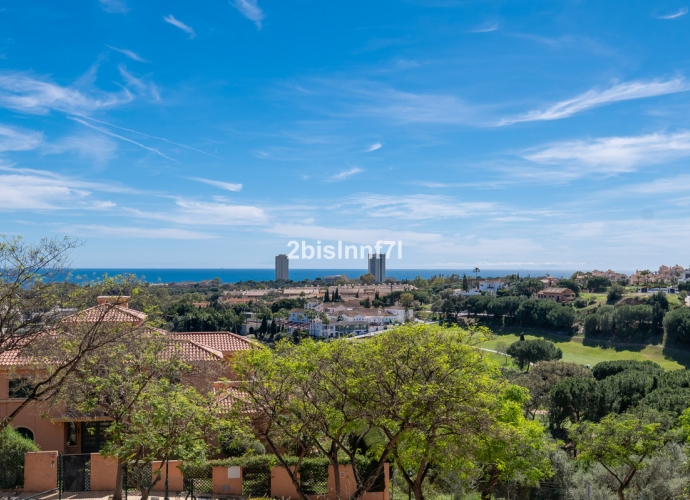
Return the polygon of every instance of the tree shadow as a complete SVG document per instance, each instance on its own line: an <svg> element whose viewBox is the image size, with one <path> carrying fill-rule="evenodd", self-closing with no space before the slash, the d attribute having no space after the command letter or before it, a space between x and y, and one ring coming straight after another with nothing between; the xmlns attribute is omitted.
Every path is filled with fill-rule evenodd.
<svg viewBox="0 0 690 500"><path fill-rule="evenodd" d="M548 340L554 343L566 343L571 341L574 335L574 331L561 332L530 327L522 327L515 325L493 325L496 327L491 330L498 336L505 335L527 335ZM490 327L490 325L485 325Z"/></svg>
<svg viewBox="0 0 690 500"><path fill-rule="evenodd" d="M582 342L583 346L590 347L596 347L613 350L617 352L625 351L636 352L640 352L646 348L648 344L621 342L615 342L608 340L601 340L589 338L584 338Z"/></svg>
<svg viewBox="0 0 690 500"><path fill-rule="evenodd" d="M685 368L690 368L690 351L688 351L686 347L673 344L668 345L664 345L662 352L664 359L676 362L681 365Z"/></svg>

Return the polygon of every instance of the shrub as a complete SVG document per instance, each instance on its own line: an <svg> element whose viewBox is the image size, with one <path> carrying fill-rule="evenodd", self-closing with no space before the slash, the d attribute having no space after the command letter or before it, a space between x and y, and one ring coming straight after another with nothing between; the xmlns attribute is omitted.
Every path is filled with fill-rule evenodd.
<svg viewBox="0 0 690 500"><path fill-rule="evenodd" d="M680 307L669 312L663 319L663 325L668 338L680 343L690 343L690 308L684 307Z"/></svg>
<svg viewBox="0 0 690 500"><path fill-rule="evenodd" d="M649 360L642 361L632 360L618 360L614 361L604 361L595 365L592 370L592 374L596 380L601 380L625 371L630 371L645 372L654 375L660 376L664 371L660 365Z"/></svg>
<svg viewBox="0 0 690 500"><path fill-rule="evenodd" d="M615 284L608 289L607 296L607 302L611 304L615 303L622 299L625 292L625 289L621 285Z"/></svg>
<svg viewBox="0 0 690 500"><path fill-rule="evenodd" d="M24 476L24 453L40 451L34 442L29 439L22 436L10 426L0 432L0 489L11 489L23 486Z"/></svg>
<svg viewBox="0 0 690 500"><path fill-rule="evenodd" d="M508 347L507 354L516 359L521 369L523 368L525 364L534 363L541 361L549 361L561 359L563 354L561 349L555 346L555 344L543 339L538 339L534 340L527 340L515 342Z"/></svg>

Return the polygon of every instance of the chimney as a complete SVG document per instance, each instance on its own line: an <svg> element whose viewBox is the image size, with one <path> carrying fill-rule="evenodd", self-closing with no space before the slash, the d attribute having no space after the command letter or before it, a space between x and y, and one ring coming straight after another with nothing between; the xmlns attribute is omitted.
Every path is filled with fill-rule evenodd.
<svg viewBox="0 0 690 500"><path fill-rule="evenodd" d="M108 304L118 305L128 309L128 302L131 296L98 296L97 299L99 305Z"/></svg>

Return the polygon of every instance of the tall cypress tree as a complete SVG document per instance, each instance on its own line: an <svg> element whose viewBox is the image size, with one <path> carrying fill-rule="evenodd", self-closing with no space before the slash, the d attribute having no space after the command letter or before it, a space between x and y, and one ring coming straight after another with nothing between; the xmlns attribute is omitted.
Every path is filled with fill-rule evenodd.
<svg viewBox="0 0 690 500"><path fill-rule="evenodd" d="M338 288L336 288L336 289L333 296L333 302L338 302L340 300Z"/></svg>
<svg viewBox="0 0 690 500"><path fill-rule="evenodd" d="M268 330L268 326L267 319L264 317L261 323L259 330L260 335L263 337L263 336Z"/></svg>
<svg viewBox="0 0 690 500"><path fill-rule="evenodd" d="M329 293L328 289L326 289L324 297L324 302L330 302Z"/></svg>

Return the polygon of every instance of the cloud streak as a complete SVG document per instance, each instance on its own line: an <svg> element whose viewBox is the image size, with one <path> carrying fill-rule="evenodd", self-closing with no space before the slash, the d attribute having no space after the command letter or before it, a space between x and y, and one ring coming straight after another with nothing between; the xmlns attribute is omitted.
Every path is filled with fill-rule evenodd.
<svg viewBox="0 0 690 500"><path fill-rule="evenodd" d="M175 159L168 156L163 153L159 150L155 148L150 147L138 142L121 135L112 132L96 126L86 121L79 118L73 117L69 118L87 127L102 133L118 139L135 145L141 148L149 151L154 153L163 158L172 161L176 161Z"/></svg>
<svg viewBox="0 0 690 500"><path fill-rule="evenodd" d="M655 15L654 17L658 19L667 20L675 19L683 16L687 14L689 10L688 7L683 7L674 13L663 15Z"/></svg>
<svg viewBox="0 0 690 500"><path fill-rule="evenodd" d="M0 152L9 151L23 151L32 150L38 147L43 141L42 134L34 131L26 131L1 125L0 126Z"/></svg>
<svg viewBox="0 0 690 500"><path fill-rule="evenodd" d="M194 29L186 24L178 20L171 14L167 16L163 16L163 20L167 23L172 25L178 28L183 31L189 35L189 39L195 38L196 36Z"/></svg>
<svg viewBox="0 0 690 500"><path fill-rule="evenodd" d="M136 53L130 50L122 48L118 48L107 44L105 45L112 50L122 54L131 59L138 62L146 63L150 62L140 56Z"/></svg>
<svg viewBox="0 0 690 500"><path fill-rule="evenodd" d="M235 8L245 17L255 23L258 29L262 29L262 22L265 17L264 13L259 7L256 0L236 0L229 3Z"/></svg>
<svg viewBox="0 0 690 500"><path fill-rule="evenodd" d="M380 143L374 143L366 149L366 152L372 152L378 150L382 148L382 144Z"/></svg>
<svg viewBox="0 0 690 500"><path fill-rule="evenodd" d="M621 101L645 98L688 91L690 87L681 77L670 80L635 81L617 84L605 90L590 90L573 98L559 102L543 110L534 110L518 116L501 120L496 126L504 126L522 122L542 121L562 119L590 109Z"/></svg>
<svg viewBox="0 0 690 500"><path fill-rule="evenodd" d="M343 171L328 178L328 182L336 182L345 180L352 176L357 174L363 172L363 169L356 167Z"/></svg>
<svg viewBox="0 0 690 500"><path fill-rule="evenodd" d="M594 173L613 175L634 171L643 166L658 164L690 156L690 131L670 134L660 132L641 136L599 138L587 141L571 141L556 143L524 153L522 157L536 163L559 166L563 175L583 176Z"/></svg>
<svg viewBox="0 0 690 500"><path fill-rule="evenodd" d="M190 177L191 180L209 185L225 190L233 192L240 192L243 186L241 183L231 183L220 181L203 178L194 177Z"/></svg>
<svg viewBox="0 0 690 500"><path fill-rule="evenodd" d="M29 114L47 114L51 109L74 114L87 114L94 111L113 108L130 102L135 98L127 88L117 93L94 91L88 93L75 88L65 87L24 74L15 72L0 73L0 106Z"/></svg>

